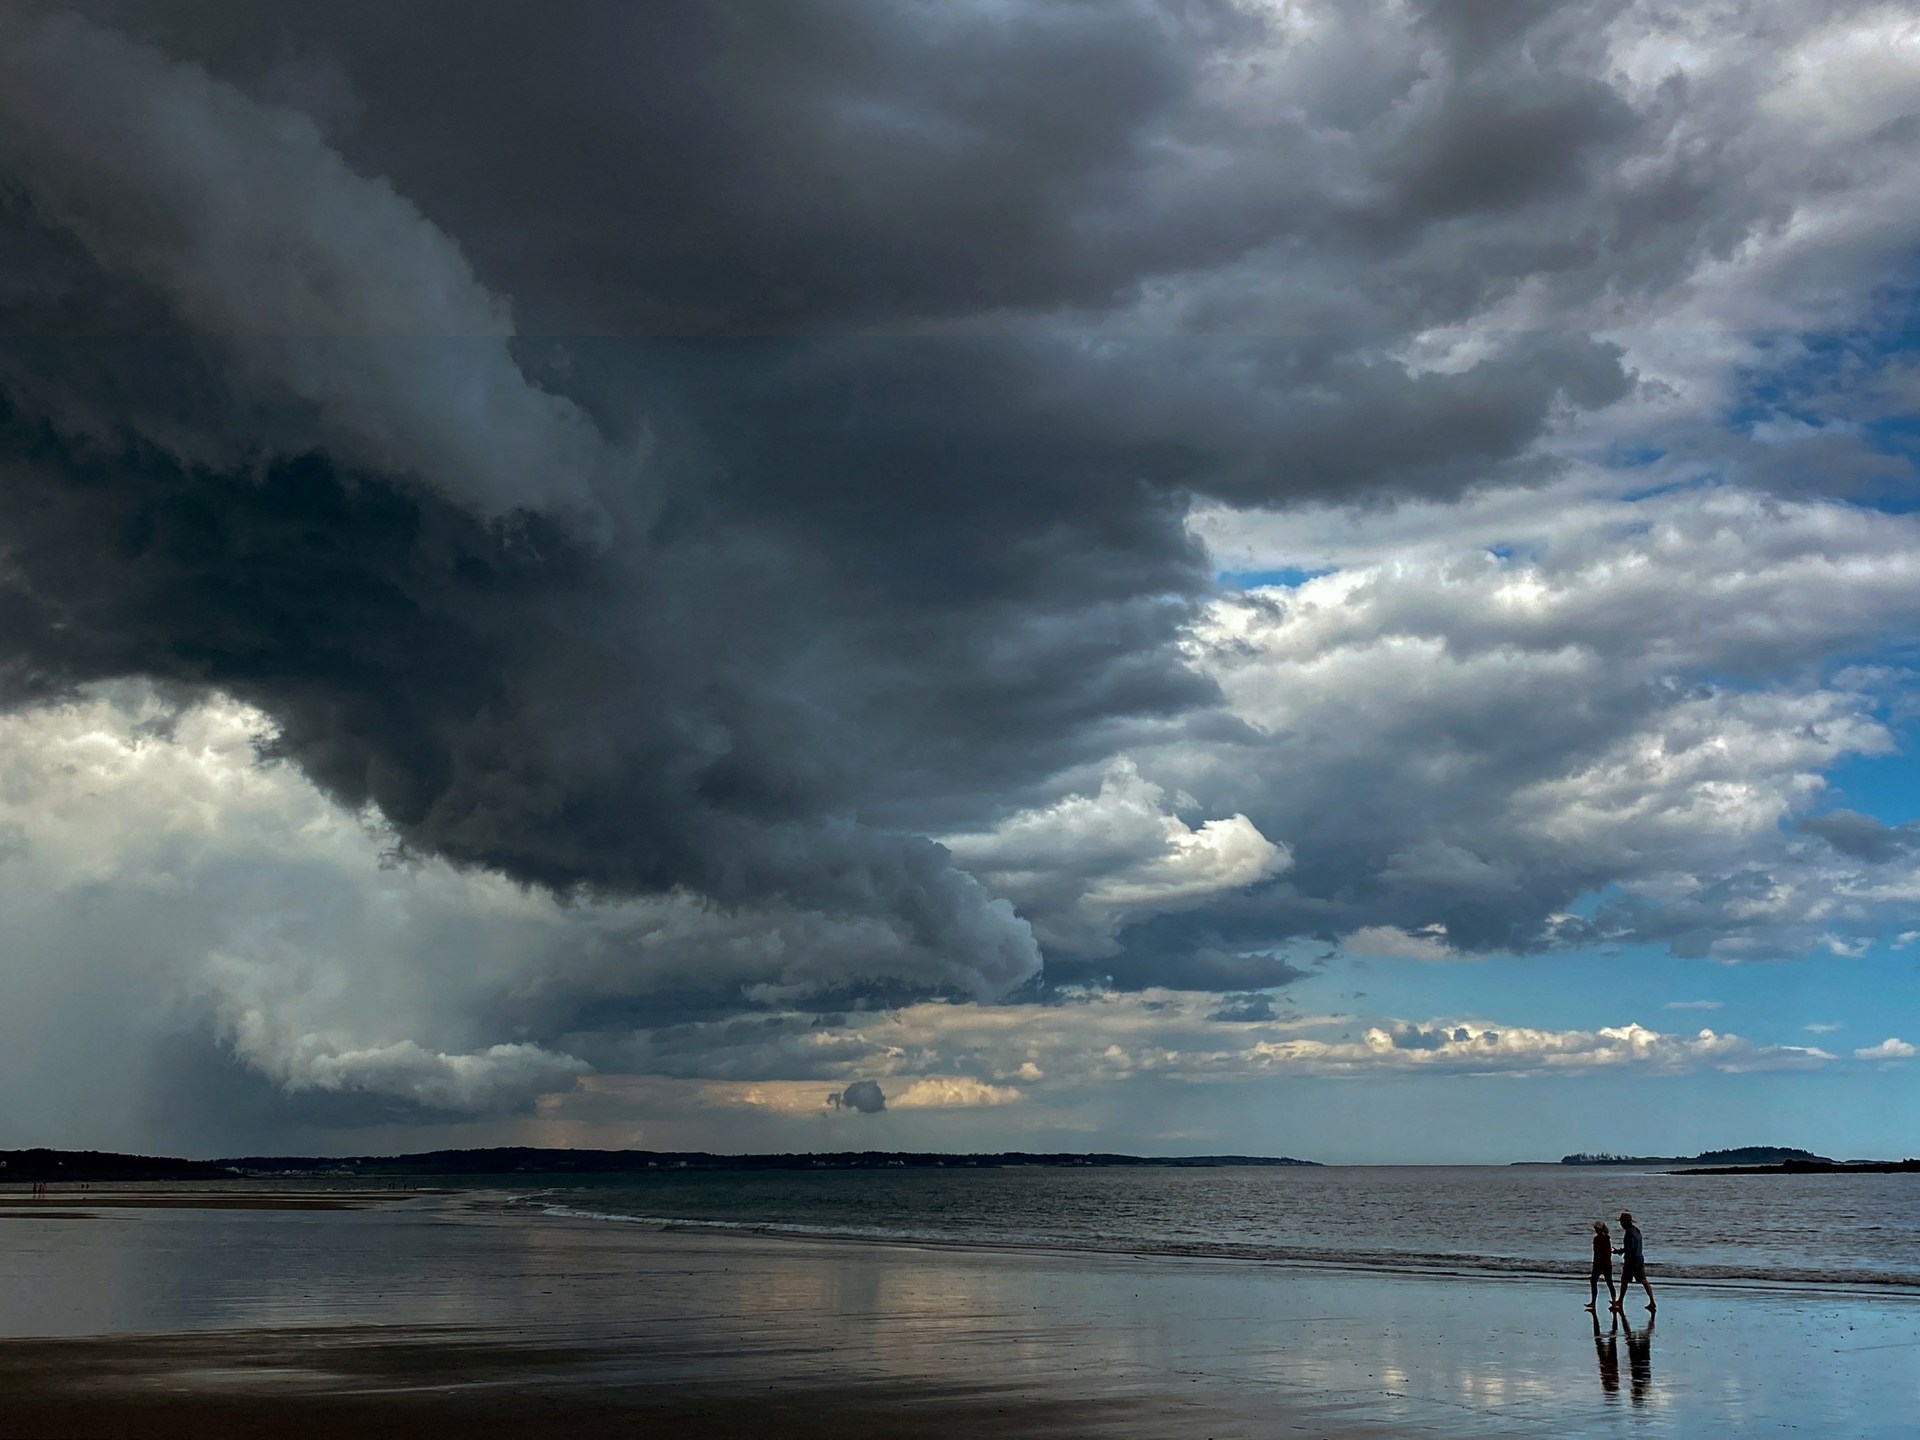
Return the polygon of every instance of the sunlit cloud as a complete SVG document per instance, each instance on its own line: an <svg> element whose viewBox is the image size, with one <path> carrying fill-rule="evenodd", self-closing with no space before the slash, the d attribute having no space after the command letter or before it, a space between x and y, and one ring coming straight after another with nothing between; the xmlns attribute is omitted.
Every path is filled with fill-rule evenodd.
<svg viewBox="0 0 1920 1440"><path fill-rule="evenodd" d="M1876 1045L1857 1049L1853 1052L1855 1057L1864 1060L1902 1060L1911 1058L1920 1053L1920 1047L1896 1037L1889 1037Z"/></svg>

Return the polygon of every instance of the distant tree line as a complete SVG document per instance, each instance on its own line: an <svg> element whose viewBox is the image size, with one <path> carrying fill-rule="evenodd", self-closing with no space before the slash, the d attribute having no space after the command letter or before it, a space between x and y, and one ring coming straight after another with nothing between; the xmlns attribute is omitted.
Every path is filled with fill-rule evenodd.
<svg viewBox="0 0 1920 1440"><path fill-rule="evenodd" d="M1670 1165L1725 1165L1774 1164L1792 1161L1834 1163L1828 1158L1803 1149L1759 1146L1705 1151L1692 1156L1631 1156L1602 1152L1581 1152L1562 1157L1559 1163L1566 1165L1630 1165L1647 1166Z"/></svg>
<svg viewBox="0 0 1920 1440"><path fill-rule="evenodd" d="M730 1155L708 1153L503 1147L483 1149L449 1150L394 1156L317 1157L305 1156L249 1156L210 1161L43 1149L0 1151L0 1183L147 1183L234 1180L266 1176L465 1177L510 1175L617 1174L651 1171L762 1171L1045 1167L1049 1168L1285 1166L1309 1166L1318 1163L1286 1157L1228 1155L1149 1157L1107 1153L1029 1153L959 1154L881 1151Z"/></svg>

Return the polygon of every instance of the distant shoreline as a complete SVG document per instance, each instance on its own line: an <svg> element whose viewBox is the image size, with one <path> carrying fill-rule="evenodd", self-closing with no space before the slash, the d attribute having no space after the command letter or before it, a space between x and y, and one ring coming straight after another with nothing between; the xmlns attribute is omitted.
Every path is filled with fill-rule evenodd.
<svg viewBox="0 0 1920 1440"><path fill-rule="evenodd" d="M735 1172L926 1169L1318 1167L1318 1162L1287 1157L1228 1155L1157 1157L1111 1153L1013 1152L966 1154L879 1151L722 1155L713 1153L496 1147L383 1156L247 1156L205 1161L99 1152L40 1149L0 1151L0 1184L28 1184L212 1182L289 1176L392 1179L406 1177L495 1177L519 1175L628 1174L642 1172Z"/></svg>
<svg viewBox="0 0 1920 1440"><path fill-rule="evenodd" d="M1896 1161L1851 1162L1791 1160L1769 1165L1737 1166L1707 1166L1679 1170L1675 1173L1683 1175L1827 1174L1832 1173L1861 1174L1894 1173L1920 1173L1920 1158Z"/></svg>
<svg viewBox="0 0 1920 1440"><path fill-rule="evenodd" d="M1603 1153L1577 1153L1564 1156L1557 1163L1564 1166L1609 1166L1664 1167L1695 1166L1719 1169L1734 1167L1767 1167L1785 1163L1836 1164L1831 1158L1802 1149L1772 1146L1750 1146L1729 1149L1711 1150L1684 1156L1632 1156Z"/></svg>

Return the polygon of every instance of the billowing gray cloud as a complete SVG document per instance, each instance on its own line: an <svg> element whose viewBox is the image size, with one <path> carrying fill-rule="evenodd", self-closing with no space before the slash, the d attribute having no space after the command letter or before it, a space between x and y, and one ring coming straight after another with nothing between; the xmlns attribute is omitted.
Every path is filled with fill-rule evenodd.
<svg viewBox="0 0 1920 1440"><path fill-rule="evenodd" d="M1841 943L1903 906L1904 831L1814 810L1824 769L1886 747L1886 674L1845 666L1920 610L1911 525L1848 505L1905 473L1857 422L1908 414L1910 377L1862 342L1857 385L1797 377L1760 419L1739 393L1785 332L1857 325L1917 241L1916 66L1875 5L1734 4L1707 16L1629 0L1278 6L1259 0L897 0L541 5L21 0L0 19L0 688L41 754L82 713L127 756L227 716L288 787L273 813L347 816L423 895L354 963L346 929L259 934L217 903L216 848L159 864L121 836L101 870L180 895L165 951L181 1022L303 1102L515 1114L599 1071L752 1083L849 1079L845 1028L807 1020L944 996L1048 998L1048 983L1251 994L1290 984L1341 942L1425 958L1623 937L1729 959ZM269 887L293 897L365 887L368 849L285 856ZM524 883L513 955L463 973L470 919ZM1243 566L1290 583L1222 596L1213 571ZM1260 1024L1272 1003L1256 994L1209 1012Z"/></svg>
<svg viewBox="0 0 1920 1440"><path fill-rule="evenodd" d="M1809 679L1822 657L1868 647L1910 624L1920 600L1909 521L1825 503L1785 503L1707 489L1640 503L1624 528L1608 513L1556 520L1510 555L1479 553L1354 565L1324 577L1221 599L1196 635L1196 655L1255 734L1230 743L1141 754L1141 770L1211 806L1229 794L1261 831L1291 843L1293 867L1260 892L1224 897L1204 915L1208 943L1271 932L1365 938L1377 953L1447 955L1635 937L1723 957L1807 953L1836 925L1881 923L1854 867L1782 830L1820 796L1822 772L1847 756L1883 754L1892 742L1880 712L1895 677L1868 667ZM1872 827L1811 819L1800 827L1831 838L1885 841ZM1612 884L1622 892L1592 915L1568 913L1578 896Z"/></svg>
<svg viewBox="0 0 1920 1440"><path fill-rule="evenodd" d="M1802 819L1797 827L1824 840L1842 854L1874 864L1883 864L1907 854L1920 844L1920 824L1908 822L1898 826L1890 826L1874 817L1849 810L1842 809Z"/></svg>
<svg viewBox="0 0 1920 1440"><path fill-rule="evenodd" d="M1248 1024L1269 1022L1278 1018L1271 996L1258 992L1250 994L1230 997L1207 1018L1216 1022L1234 1024Z"/></svg>

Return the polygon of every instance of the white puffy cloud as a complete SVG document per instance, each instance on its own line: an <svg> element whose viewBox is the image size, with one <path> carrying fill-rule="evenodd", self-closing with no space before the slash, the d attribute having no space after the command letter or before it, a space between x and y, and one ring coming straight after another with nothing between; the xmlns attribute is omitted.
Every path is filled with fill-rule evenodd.
<svg viewBox="0 0 1920 1440"><path fill-rule="evenodd" d="M1016 813L989 832L943 837L959 863L998 892L1012 897L1046 943L1072 951L1097 954L1109 948L1114 930L1125 921L1192 908L1221 895L1283 874L1292 861L1287 846L1267 839L1242 813L1192 826L1167 808L1166 790L1144 777L1131 759L1119 756L1107 768L1097 795L1070 794L1048 806Z"/></svg>
<svg viewBox="0 0 1920 1440"><path fill-rule="evenodd" d="M1069 991L1053 1004L990 1005L930 1002L840 1017L834 1026L833 1074L879 1078L890 1109L927 1105L1044 1104L1066 1092L1148 1076L1178 1082L1226 1082L1289 1074L1327 1077L1423 1073L1520 1074L1634 1070L1653 1074L1817 1068L1835 1057L1816 1047L1763 1043L1706 1028L1690 1034L1659 1031L1636 1023L1561 1031L1471 1018L1411 1020L1268 1011L1221 1017L1216 998L1182 991ZM787 1078L815 1065L818 1025L791 1028L783 1048L755 1047L752 1060L767 1076L706 1092L762 1098L742 1103L767 1103L791 1091L793 1105L819 1107L819 1085ZM718 1064L738 1033L716 1022L701 1039ZM589 1087L619 1083L595 1077Z"/></svg>
<svg viewBox="0 0 1920 1440"><path fill-rule="evenodd" d="M548 1118L573 1113L628 1114L638 1118L688 1108L765 1113L794 1118L819 1118L900 1111L995 1108L1017 1105L1026 1097L1017 1086L988 1083L966 1075L936 1075L890 1078L885 1087L870 1079L853 1080L840 1089L824 1094L816 1080L770 1078L750 1081L716 1081L640 1075L589 1075L576 1088L549 1094L540 1106Z"/></svg>
<svg viewBox="0 0 1920 1440"><path fill-rule="evenodd" d="M1410 367L1457 371L1534 329L1581 328L1616 342L1639 383L1616 405L1564 417L1538 488L1484 486L1455 502L1415 498L1391 507L1197 505L1189 523L1225 571L1289 573L1289 583L1225 599L1195 632L1194 662L1224 686L1233 712L1270 740L1142 758L1209 804L1232 803L1295 846L1293 928L1419 932L1443 919L1454 944L1489 949L1617 927L1726 959L1847 948L1912 910L1904 874L1864 879L1857 865L1790 846L1779 827L1820 803L1824 772L1848 756L1891 752L1883 708L1908 677L1841 667L1912 625L1920 592L1913 518L1811 496L1870 475L1898 484L1906 462L1870 453L1860 422L1913 411L1906 364L1872 340L1877 287L1896 278L1920 235L1920 163L1900 128L1920 97L1920 47L1901 7L1744 4L1697 12L1629 3L1593 29L1604 74L1644 128L1561 205L1518 210L1537 241L1551 231L1581 261L1477 292L1471 314L1420 333L1399 356ZM1821 328L1864 330L1833 374L1792 375L1817 357L1797 336ZM1577 894L1613 885L1628 897L1596 927L1554 918ZM1318 44L1350 22L1308 9ZM1668 227L1684 211L1704 223ZM1777 388L1745 397L1763 376Z"/></svg>
<svg viewBox="0 0 1920 1440"><path fill-rule="evenodd" d="M521 1110L543 1095L568 1089L588 1067L578 1059L522 1044L504 1044L465 1054L434 1053L409 1040L370 1049L335 1048L325 1036L303 1035L290 1045L267 1034L260 1015L251 1012L232 1019L232 1038L237 1056L257 1066L289 1092L359 1092L402 1099L434 1111L489 1116Z"/></svg>
<svg viewBox="0 0 1920 1440"><path fill-rule="evenodd" d="M1889 1037L1875 1046L1858 1048L1853 1053L1856 1058L1868 1060L1896 1060L1913 1058L1920 1050L1914 1045L1896 1037Z"/></svg>
<svg viewBox="0 0 1920 1440"><path fill-rule="evenodd" d="M1335 930L1376 953L1442 955L1628 932L1728 959L1858 947L1865 934L1913 913L1907 865L1883 865L1869 877L1855 856L1793 840L1784 827L1822 801L1825 771L1851 756L1887 755L1895 744L1881 711L1905 680L1890 671L1834 663L1920 620L1920 531L1913 520L1820 500L1787 501L1736 488L1711 486L1593 507L1569 517L1497 510L1483 519L1528 527L1474 531L1471 503L1454 519L1467 529L1397 555L1354 548L1332 572L1223 595L1193 632L1190 654L1251 734L1151 753L1155 770L1212 806L1237 805L1265 832L1290 836L1294 865L1275 894L1275 920L1297 931ZM1312 547L1287 549L1287 529L1311 536L1320 519L1274 515L1248 523L1236 562L1256 571L1312 561ZM1576 896L1613 885L1623 899L1590 921L1566 913Z"/></svg>
<svg viewBox="0 0 1920 1440"><path fill-rule="evenodd" d="M109 1104L144 1078L167 1032L211 1035L240 1063L292 1096L364 1101L377 1116L397 1105L444 1117L511 1115L537 1106L544 1139L565 1138L578 1116L600 1117L581 1143L644 1143L652 1110L696 1128L701 1110L795 1118L824 1115L826 1088L876 1081L894 1112L1030 1109L1040 1124L1057 1096L1142 1077L1207 1083L1265 1076L1793 1069L1825 1063L1826 1052L1716 1033L1666 1034L1636 1024L1555 1031L1468 1017L1418 1020L1303 1014L1273 1003L1222 1006L1215 996L1172 990L1067 992L1048 1004L915 1003L821 1014L806 1003L821 983L811 961L783 984L797 953L855 938L846 928L807 929L799 917L718 915L690 902L565 906L497 878L428 862L394 863L380 827L335 807L285 764L259 762L260 716L220 702L179 709L137 685L97 693L61 708L0 716L0 895L13 919L0 1062L19 1094L44 1067L35 1037L51 1023L84 1061L58 1089L62 1113ZM657 1008L680 985L731 977L762 1013L674 1016ZM1434 936L1382 930L1361 947L1438 957ZM845 976L884 974L888 951L879 938ZM42 963L60 945L75 958L70 970Z"/></svg>
<svg viewBox="0 0 1920 1440"><path fill-rule="evenodd" d="M0 893L16 943L3 962L14 1003L0 1020L6 1052L18 1057L49 1013L61 1015L78 1067L56 1102L79 1114L153 1078L140 1071L170 1034L206 1031L237 1058L290 1092L360 1093L452 1113L519 1110L542 1092L570 1087L585 1063L490 1030L475 1010L483 996L549 944L560 917L553 903L488 875L390 864L381 827L332 804L288 765L261 762L256 749L270 733L259 713L223 700L177 708L143 685L108 687L61 707L0 715L0 829L8 837Z"/></svg>
<svg viewBox="0 0 1920 1440"><path fill-rule="evenodd" d="M889 1098L889 1106L900 1110L963 1108L1013 1105L1023 1100L1022 1092L1015 1086L991 1084L967 1077L927 1076L914 1079L895 1096Z"/></svg>
<svg viewBox="0 0 1920 1440"><path fill-rule="evenodd" d="M787 911L721 911L685 896L622 903L566 902L489 873L399 854L378 817L343 811L289 764L260 759L273 729L258 711L220 698L183 705L143 684L97 687L60 706L0 713L0 903L10 926L0 974L11 1003L0 1008L0 1083L19 1096L18 1123L127 1124L114 1143L132 1143L145 1125L179 1125L181 1116L129 1114L127 1092L163 1092L181 1041L216 1047L287 1095L365 1100L369 1117L411 1107L444 1117L524 1112L540 1095L569 1092L603 1052L620 1061L620 1042L689 993L708 1009L802 1002L825 989L913 979L920 963L909 940L884 922ZM723 1074L730 1058L675 1052L670 1025L655 1052L696 1073ZM832 1064L831 1032L815 1031L822 1055Z"/></svg>

